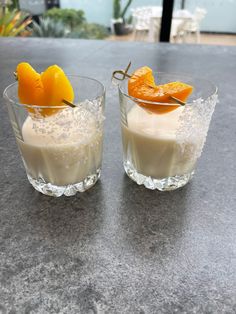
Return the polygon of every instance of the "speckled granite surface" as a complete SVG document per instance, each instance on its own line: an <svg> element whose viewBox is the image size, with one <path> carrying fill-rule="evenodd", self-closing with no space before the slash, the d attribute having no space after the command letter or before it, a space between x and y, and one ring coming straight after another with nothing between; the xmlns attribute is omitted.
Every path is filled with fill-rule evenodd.
<svg viewBox="0 0 236 314"><path fill-rule="evenodd" d="M102 81L107 87L104 160L101 181L92 189L75 197L57 199L44 196L33 190L27 181L2 98L0 109L0 298L0 313L100 313L144 314L155 313L236 313L236 172L235 168L236 152L235 140L236 136L236 47L192 46L94 41L22 39L0 39L0 93L12 80L12 74L17 63L23 60L29 61L40 70L55 62L70 73L92 76ZM219 86L220 101L213 116L208 138L197 172L192 182L180 190L168 193L148 191L132 182L123 174L122 162L117 91L110 85L110 75L113 69L124 67L131 58L134 68L145 64L161 71L183 72L208 78Z"/></svg>

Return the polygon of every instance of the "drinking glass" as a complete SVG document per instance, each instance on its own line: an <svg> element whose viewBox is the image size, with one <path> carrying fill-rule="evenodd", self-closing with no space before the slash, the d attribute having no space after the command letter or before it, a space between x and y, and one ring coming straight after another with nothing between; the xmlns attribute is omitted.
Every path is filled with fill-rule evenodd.
<svg viewBox="0 0 236 314"><path fill-rule="evenodd" d="M143 185L149 189L156 189L162 191L174 190L185 185L193 176L196 167L196 163L201 154L206 139L209 126L214 109L217 102L217 88L210 82L204 79L192 78L184 75L160 73L154 73L155 80L160 84L176 81L180 81L192 85L194 89L186 104L168 113L155 113L145 108L143 100L129 96L128 89L127 78L118 85L119 92L121 119L122 140L123 144L123 163L126 174L139 185ZM151 106L158 106L158 108L164 108L164 106L174 106L173 103L144 102Z"/></svg>
<svg viewBox="0 0 236 314"><path fill-rule="evenodd" d="M18 82L14 83L7 87L4 92L4 97L6 101L10 119L15 135L17 144L25 167L28 179L35 189L44 194L57 197L63 195L70 196L79 192L83 192L93 186L100 177L102 160L103 140L103 130L105 91L104 86L98 81L92 78L67 75L70 81L74 90L75 96L74 102L75 108L65 105L56 107L45 106L41 107L21 104L18 98ZM56 113L43 117L40 113L46 110L54 110Z"/></svg>

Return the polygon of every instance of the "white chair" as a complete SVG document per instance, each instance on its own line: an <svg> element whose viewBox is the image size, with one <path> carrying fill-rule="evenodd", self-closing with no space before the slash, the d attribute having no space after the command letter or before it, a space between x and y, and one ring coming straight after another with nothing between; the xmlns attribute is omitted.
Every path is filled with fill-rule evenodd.
<svg viewBox="0 0 236 314"><path fill-rule="evenodd" d="M195 34L196 36L196 42L199 43L200 43L200 24L202 20L203 20L207 13L207 11L203 8L196 7L195 12L194 12L192 20L187 23L185 27L185 31L190 34Z"/></svg>
<svg viewBox="0 0 236 314"><path fill-rule="evenodd" d="M171 41L174 42L178 43L182 42L186 42L187 34L188 34L186 30L187 24L189 23L190 19L184 18L174 18L172 19L171 32Z"/></svg>
<svg viewBox="0 0 236 314"><path fill-rule="evenodd" d="M185 42L186 38L186 34L185 27L189 20L188 19L176 18L172 18L171 31L170 38L172 43L173 42ZM159 42L161 23L161 16L160 18L156 17L152 17L150 20L150 27L148 39L149 42Z"/></svg>
<svg viewBox="0 0 236 314"><path fill-rule="evenodd" d="M160 33L161 21L161 17L151 17L150 20L150 27L148 35L148 41L151 42L158 42L159 40Z"/></svg>
<svg viewBox="0 0 236 314"><path fill-rule="evenodd" d="M187 33L185 29L186 24L191 20L193 16L192 15L188 10L178 10L173 12L172 22L171 29L171 33L170 37L172 42L181 42L179 41L185 42ZM148 38L150 42L155 42L159 41L160 29L161 27L162 9L161 7L153 7L152 17L150 19L150 25L149 36Z"/></svg>
<svg viewBox="0 0 236 314"><path fill-rule="evenodd" d="M150 21L151 11L150 7L141 7L132 10L133 27L134 31L134 40L145 40L150 27Z"/></svg>

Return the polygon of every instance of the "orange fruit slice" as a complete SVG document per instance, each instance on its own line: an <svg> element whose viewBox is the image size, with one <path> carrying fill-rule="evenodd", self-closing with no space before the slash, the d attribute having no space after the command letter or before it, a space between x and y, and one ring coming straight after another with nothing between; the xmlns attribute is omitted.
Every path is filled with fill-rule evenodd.
<svg viewBox="0 0 236 314"><path fill-rule="evenodd" d="M34 106L42 106L40 107L50 106L51 108L45 108L35 109L27 107L27 110L32 113L40 115L44 117L49 116L56 113L60 108L52 108L58 106L64 106L63 99L73 103L74 98L74 94L73 89L67 77L61 68L56 65L50 66L46 71L39 74L32 68L30 64L23 62L18 65L16 70L18 79L18 95L19 99L22 104L26 104Z"/></svg>
<svg viewBox="0 0 236 314"><path fill-rule="evenodd" d="M46 69L46 71L41 73L41 81L43 86L44 92L44 105L49 106L65 106L63 99L73 103L74 97L74 93L73 89L69 80L63 71L60 67L56 65L52 65ZM60 109L56 108L56 109L51 108L47 108L43 110L45 115L50 115L55 113Z"/></svg>
<svg viewBox="0 0 236 314"><path fill-rule="evenodd" d="M152 102L156 102L163 103L163 105L145 103L141 102L137 103L145 109L151 112L160 114L169 112L177 109L180 105L175 103L177 102L170 97L170 96L174 97L180 100L185 102L193 90L193 86L180 82L171 82L166 84L160 85L156 85L152 72L153 70L146 66L135 71L131 77L128 82L128 91L129 95L135 98ZM171 103L175 104L177 105L167 105Z"/></svg>
<svg viewBox="0 0 236 314"><path fill-rule="evenodd" d="M40 104L44 102L44 91L43 86L41 80L40 74L35 71L31 66L30 64L24 62L19 64L18 65L16 69L18 82L18 96L21 103L31 105L42 105ZM31 112L34 112L34 110L28 107L27 109Z"/></svg>

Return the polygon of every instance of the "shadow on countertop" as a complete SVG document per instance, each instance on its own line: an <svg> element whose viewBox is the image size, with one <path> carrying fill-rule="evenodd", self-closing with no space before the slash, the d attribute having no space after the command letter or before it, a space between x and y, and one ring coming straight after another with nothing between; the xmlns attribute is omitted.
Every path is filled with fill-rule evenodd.
<svg viewBox="0 0 236 314"><path fill-rule="evenodd" d="M92 188L84 193L79 193L74 197L64 197L56 198L48 197L37 192L30 186L25 191L25 201L23 194L21 202L24 206L21 217L24 221L24 227L17 225L23 238L29 233L32 237L29 245L33 246L42 241L47 246L60 250L67 247L73 247L89 249L89 245L94 246L96 241L101 241L102 245L108 247L117 257L124 250L137 256L150 258L155 255L165 259L167 253L181 244L181 237L186 226L186 214L191 188L191 183L182 188L175 191L167 192L152 191L131 181L125 174L119 178L116 192L120 196L115 199L114 194L110 194L107 186L100 181ZM31 198L27 197L31 192Z"/></svg>
<svg viewBox="0 0 236 314"><path fill-rule="evenodd" d="M184 187L174 191L168 192L163 192L148 190L143 186L139 186L124 175L123 180L120 208L120 222L123 235L123 239L126 243L127 247L135 253L147 256L151 256L153 254L164 257L171 248L175 246L175 251L183 232L183 227L186 227L186 216L188 200L191 188L191 182Z"/></svg>
<svg viewBox="0 0 236 314"><path fill-rule="evenodd" d="M103 213L105 209L105 202L102 184L99 180L96 185L89 190L83 193L78 193L73 197L68 197L64 196L57 198L46 196L39 193L30 186L32 197L30 198L26 197L28 202L26 212L28 224L41 238L53 241L57 246L66 245L67 241L70 245L81 240L88 241L98 232L103 219Z"/></svg>

